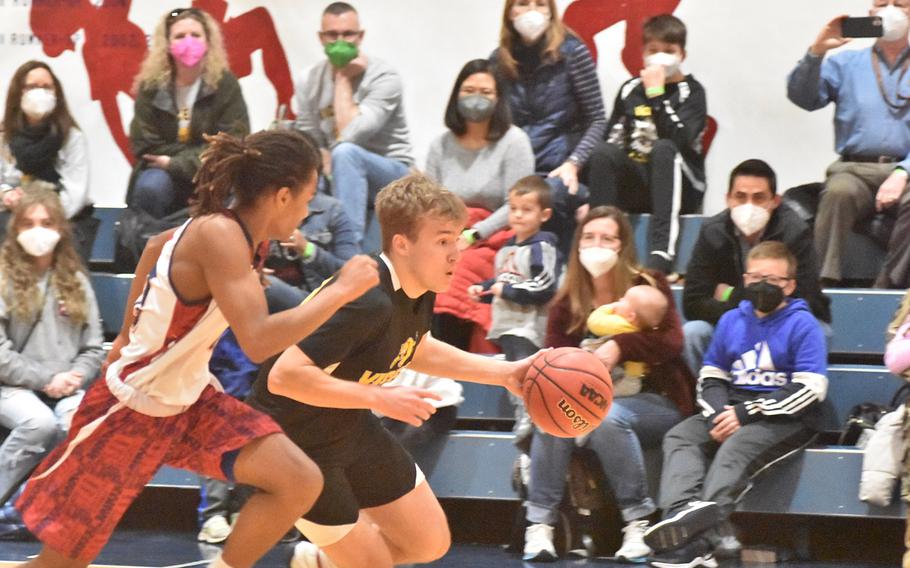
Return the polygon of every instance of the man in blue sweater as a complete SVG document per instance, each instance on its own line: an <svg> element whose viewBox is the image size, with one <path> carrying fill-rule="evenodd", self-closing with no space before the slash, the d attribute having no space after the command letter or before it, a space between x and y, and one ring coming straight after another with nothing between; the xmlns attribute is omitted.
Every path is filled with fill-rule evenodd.
<svg viewBox="0 0 910 568"><path fill-rule="evenodd" d="M746 299L721 317L698 378L697 403L702 412L685 420L668 432L664 440L664 462L659 499L665 518L646 532L645 541L652 549L663 552L650 560L652 566L663 568L676 567L717 566L712 543L717 541L717 530L728 519L739 496L745 491L750 477L764 467L805 446L814 436L820 422L820 403L827 391L825 338L819 324L804 300L788 297L795 291L796 259L781 242L765 241L754 247L748 255L745 275Z"/></svg>

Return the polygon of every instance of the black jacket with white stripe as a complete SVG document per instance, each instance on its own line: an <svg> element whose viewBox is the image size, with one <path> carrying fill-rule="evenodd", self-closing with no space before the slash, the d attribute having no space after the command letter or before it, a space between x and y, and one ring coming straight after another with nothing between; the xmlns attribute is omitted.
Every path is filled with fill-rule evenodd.
<svg viewBox="0 0 910 568"><path fill-rule="evenodd" d="M615 100L607 131L607 142L624 148L632 159L641 162L646 162L655 142L659 139L670 139L675 145L683 159L685 172L695 188L704 191L705 169L702 143L707 120L707 105L704 87L691 75L686 75L682 81L666 84L664 95L647 98L641 79L636 77L624 82Z"/></svg>

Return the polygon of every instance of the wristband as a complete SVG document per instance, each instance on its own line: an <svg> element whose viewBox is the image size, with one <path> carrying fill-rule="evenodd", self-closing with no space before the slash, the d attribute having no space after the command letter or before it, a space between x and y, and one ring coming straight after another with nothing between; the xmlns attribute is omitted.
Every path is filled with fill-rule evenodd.
<svg viewBox="0 0 910 568"><path fill-rule="evenodd" d="M466 229L462 232L461 236L469 246L474 244L477 241L478 235L477 231L474 229Z"/></svg>
<svg viewBox="0 0 910 568"><path fill-rule="evenodd" d="M728 302L731 296L734 289L733 287L729 287L723 292L722 297L722 301L724 302Z"/></svg>
<svg viewBox="0 0 910 568"><path fill-rule="evenodd" d="M910 177L910 173L907 172L907 170L900 166L898 166L894 168L893 172L895 173L899 172L905 176L906 176Z"/></svg>
<svg viewBox="0 0 910 568"><path fill-rule="evenodd" d="M308 241L303 251L302 256L304 260L308 260L314 256L316 252L316 247L313 242Z"/></svg>
<svg viewBox="0 0 910 568"><path fill-rule="evenodd" d="M652 86L646 88L645 91L646 96L650 98L660 96L665 94L665 86Z"/></svg>

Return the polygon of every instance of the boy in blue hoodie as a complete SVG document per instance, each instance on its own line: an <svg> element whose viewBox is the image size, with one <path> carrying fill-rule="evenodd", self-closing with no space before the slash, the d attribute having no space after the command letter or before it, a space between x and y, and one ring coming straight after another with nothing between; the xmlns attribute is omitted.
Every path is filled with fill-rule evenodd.
<svg viewBox="0 0 910 568"><path fill-rule="evenodd" d="M746 299L722 316L702 366L697 387L697 403L702 412L683 421L667 433L663 443L664 458L660 497L664 520L652 526L644 536L646 544L659 553L650 559L650 565L660 568L717 567L713 549L721 525L726 523L738 498L747 487L749 478L763 467L807 445L819 427L820 405L827 393L827 356L823 331L804 300L788 297L796 290L796 259L783 243L768 240L754 247L748 255L745 275Z"/></svg>

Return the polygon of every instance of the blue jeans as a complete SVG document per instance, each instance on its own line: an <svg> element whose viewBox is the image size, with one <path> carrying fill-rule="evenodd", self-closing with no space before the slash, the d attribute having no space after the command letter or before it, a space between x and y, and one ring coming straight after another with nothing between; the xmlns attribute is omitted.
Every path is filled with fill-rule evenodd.
<svg viewBox="0 0 910 568"><path fill-rule="evenodd" d="M665 433L681 420L682 416L672 401L656 393L640 393L633 396L615 399L607 417L601 425L588 436L579 440L582 446L594 451L610 485L623 518L627 522L645 517L656 511L656 505L648 494L648 485L642 447L660 448ZM555 524L559 505L564 495L566 476L571 455L576 445L576 439L555 437L538 431L534 433L531 446L531 467L527 506L527 520L532 523Z"/></svg>
<svg viewBox="0 0 910 568"><path fill-rule="evenodd" d="M302 289L287 283L272 275L266 277L268 285L265 289L265 295L267 302L269 313L272 314L289 309L293 308L301 304L309 293Z"/></svg>
<svg viewBox="0 0 910 568"><path fill-rule="evenodd" d="M186 205L178 205L178 190L174 181L166 171L159 168L150 167L141 171L137 176L133 188L130 206L145 211L155 218L162 218Z"/></svg>
<svg viewBox="0 0 910 568"><path fill-rule="evenodd" d="M408 166L403 163L368 151L353 143L343 142L332 148L332 180L334 197L340 200L348 217L352 220L357 240L364 252L371 252L380 249L380 243L371 241L375 238L365 239L369 211L379 190L408 173Z"/></svg>

